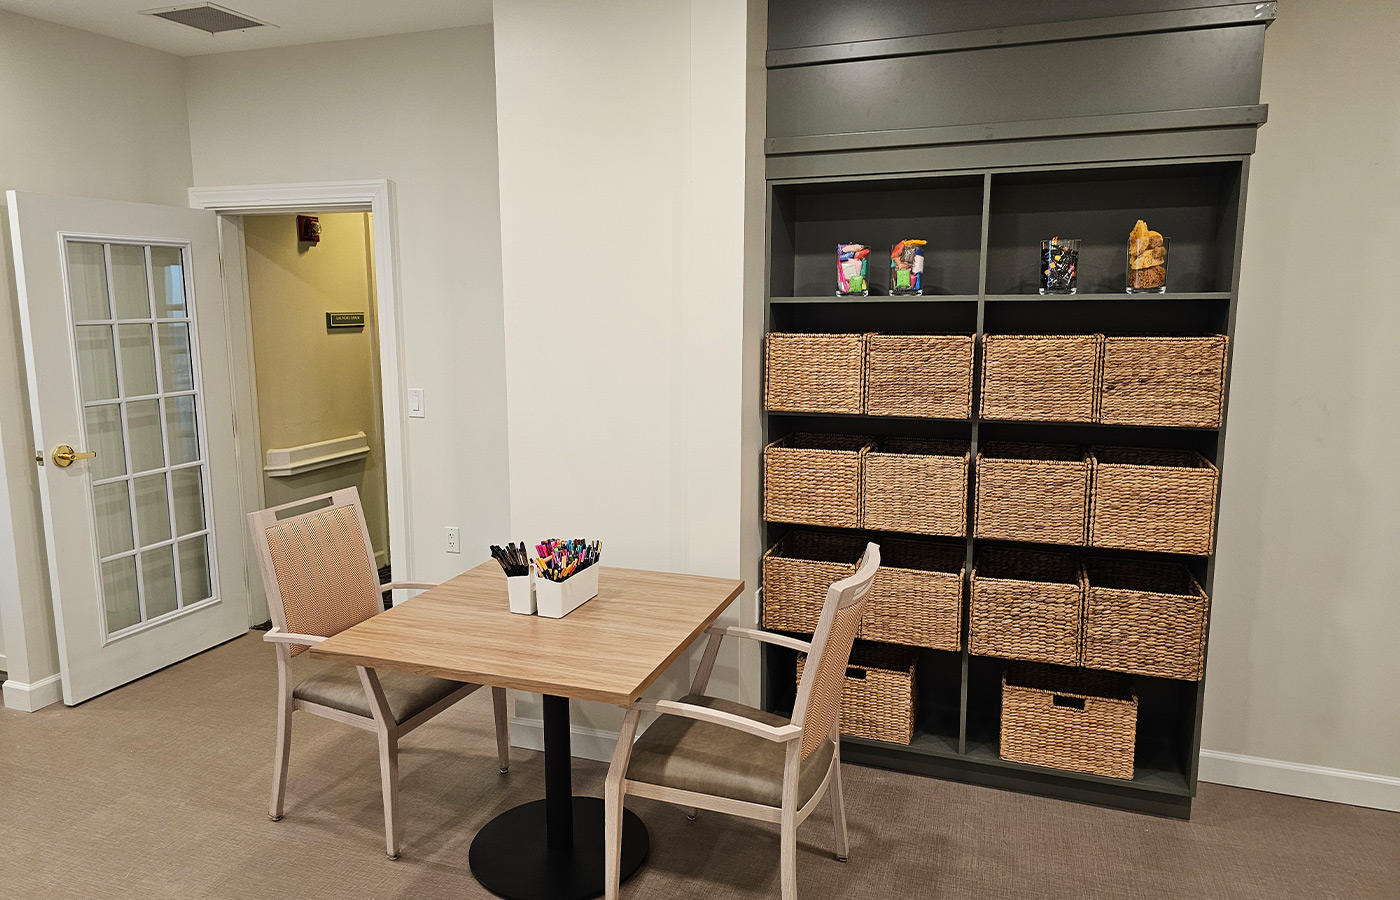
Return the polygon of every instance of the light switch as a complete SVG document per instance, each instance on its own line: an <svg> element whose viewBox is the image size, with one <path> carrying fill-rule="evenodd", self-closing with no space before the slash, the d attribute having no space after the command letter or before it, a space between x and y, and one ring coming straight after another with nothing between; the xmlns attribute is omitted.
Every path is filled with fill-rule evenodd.
<svg viewBox="0 0 1400 900"><path fill-rule="evenodd" d="M423 389L408 389L408 413L409 417L418 418L425 418L424 403L424 393Z"/></svg>

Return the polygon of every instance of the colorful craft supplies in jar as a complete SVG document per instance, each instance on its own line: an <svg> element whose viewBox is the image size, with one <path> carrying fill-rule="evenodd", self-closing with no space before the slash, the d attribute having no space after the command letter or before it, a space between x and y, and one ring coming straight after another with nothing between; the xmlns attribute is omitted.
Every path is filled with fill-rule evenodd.
<svg viewBox="0 0 1400 900"><path fill-rule="evenodd" d="M1077 239L1062 239L1057 236L1042 242L1040 264L1040 294L1075 294L1077 290L1077 272L1081 242Z"/></svg>
<svg viewBox="0 0 1400 900"><path fill-rule="evenodd" d="M924 240L907 239L897 243L892 247L890 255L890 269L889 294L893 296L913 296L922 295L922 276L924 268L924 247L928 242Z"/></svg>
<svg viewBox="0 0 1400 900"><path fill-rule="evenodd" d="M840 243L837 247L837 296L868 296L868 259L870 252L868 245L856 243Z"/></svg>

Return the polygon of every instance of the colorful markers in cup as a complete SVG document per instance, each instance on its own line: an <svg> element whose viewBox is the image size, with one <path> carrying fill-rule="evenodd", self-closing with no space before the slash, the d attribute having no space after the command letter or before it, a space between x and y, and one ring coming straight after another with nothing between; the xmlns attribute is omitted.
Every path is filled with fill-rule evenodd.
<svg viewBox="0 0 1400 900"><path fill-rule="evenodd" d="M561 540L551 538L543 541L536 546L537 557L535 562L539 576L551 581L560 582L596 563L601 556L601 540L589 542L584 539Z"/></svg>

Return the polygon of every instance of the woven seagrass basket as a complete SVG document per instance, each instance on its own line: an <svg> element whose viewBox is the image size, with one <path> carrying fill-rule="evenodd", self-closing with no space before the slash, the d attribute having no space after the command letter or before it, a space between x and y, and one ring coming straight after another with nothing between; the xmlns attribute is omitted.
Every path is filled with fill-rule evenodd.
<svg viewBox="0 0 1400 900"><path fill-rule="evenodd" d="M1086 588L1083 661L1085 667L1160 677L1196 681L1202 677L1209 602L1206 593L1185 565L1128 560L1090 558L1085 560Z"/></svg>
<svg viewBox="0 0 1400 900"><path fill-rule="evenodd" d="M967 500L970 448L968 442L932 441L898 438L881 439L864 456L862 470L862 528L930 535L965 536L967 527Z"/></svg>
<svg viewBox="0 0 1400 900"><path fill-rule="evenodd" d="M975 533L978 538L1083 546L1086 542L1090 476L1090 464L1080 447L1061 445L990 442L979 450L976 462Z"/></svg>
<svg viewBox="0 0 1400 900"><path fill-rule="evenodd" d="M770 333L765 340L765 408L770 411L858 414L864 410L864 334Z"/></svg>
<svg viewBox="0 0 1400 900"><path fill-rule="evenodd" d="M994 547L981 549L971 574L969 648L971 654L1070 665L1079 664L1082 637L1083 585L1081 569L1074 557L1064 554Z"/></svg>
<svg viewBox="0 0 1400 900"><path fill-rule="evenodd" d="M971 414L974 339L968 335L907 335L871 334L866 336L866 413L874 415L967 419Z"/></svg>
<svg viewBox="0 0 1400 900"><path fill-rule="evenodd" d="M1020 664L1009 665L1003 675L1000 746L1001 758L1009 761L1122 779L1133 779L1138 701L1126 677L1109 673Z"/></svg>
<svg viewBox="0 0 1400 900"><path fill-rule="evenodd" d="M1213 549L1220 470L1197 452L1099 447L1088 452L1093 477L1089 516L1089 545L1097 547L1209 556Z"/></svg>
<svg viewBox="0 0 1400 900"><path fill-rule="evenodd" d="M858 527L860 519L860 476L862 456L872 444L869 438L844 435L812 434L797 433L777 440L765 448L763 457L764 479L764 517L766 521L851 528Z"/></svg>
<svg viewBox="0 0 1400 900"><path fill-rule="evenodd" d="M983 352L980 409L980 418L1005 420L1095 422L1100 355L1103 337L1099 335L1007 335L991 334L983 336Z"/></svg>
<svg viewBox="0 0 1400 900"><path fill-rule="evenodd" d="M1117 424L1215 428L1221 426L1229 337L1216 335L1203 337L1161 337L1111 336L1104 339L1100 385L1099 422Z"/></svg>
<svg viewBox="0 0 1400 900"><path fill-rule="evenodd" d="M916 678L916 651L906 648L860 642L854 647L841 694L840 731L845 735L907 745L912 741L917 705ZM799 655L797 663L797 679L800 686L806 655Z"/></svg>

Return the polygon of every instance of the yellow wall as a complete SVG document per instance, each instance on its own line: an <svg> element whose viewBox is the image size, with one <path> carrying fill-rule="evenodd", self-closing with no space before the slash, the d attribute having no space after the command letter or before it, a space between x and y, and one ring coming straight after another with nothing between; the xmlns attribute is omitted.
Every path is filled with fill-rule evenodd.
<svg viewBox="0 0 1400 900"><path fill-rule="evenodd" d="M373 288L371 222L367 213L319 214L323 240L314 245L297 242L295 215L247 216L244 222L261 449L292 447L365 431L371 449L369 457L300 475L263 479L269 506L348 486L359 488L372 541L382 565L387 559L388 537L378 349ZM364 311L369 324L364 329L327 330L324 318L327 311Z"/></svg>

